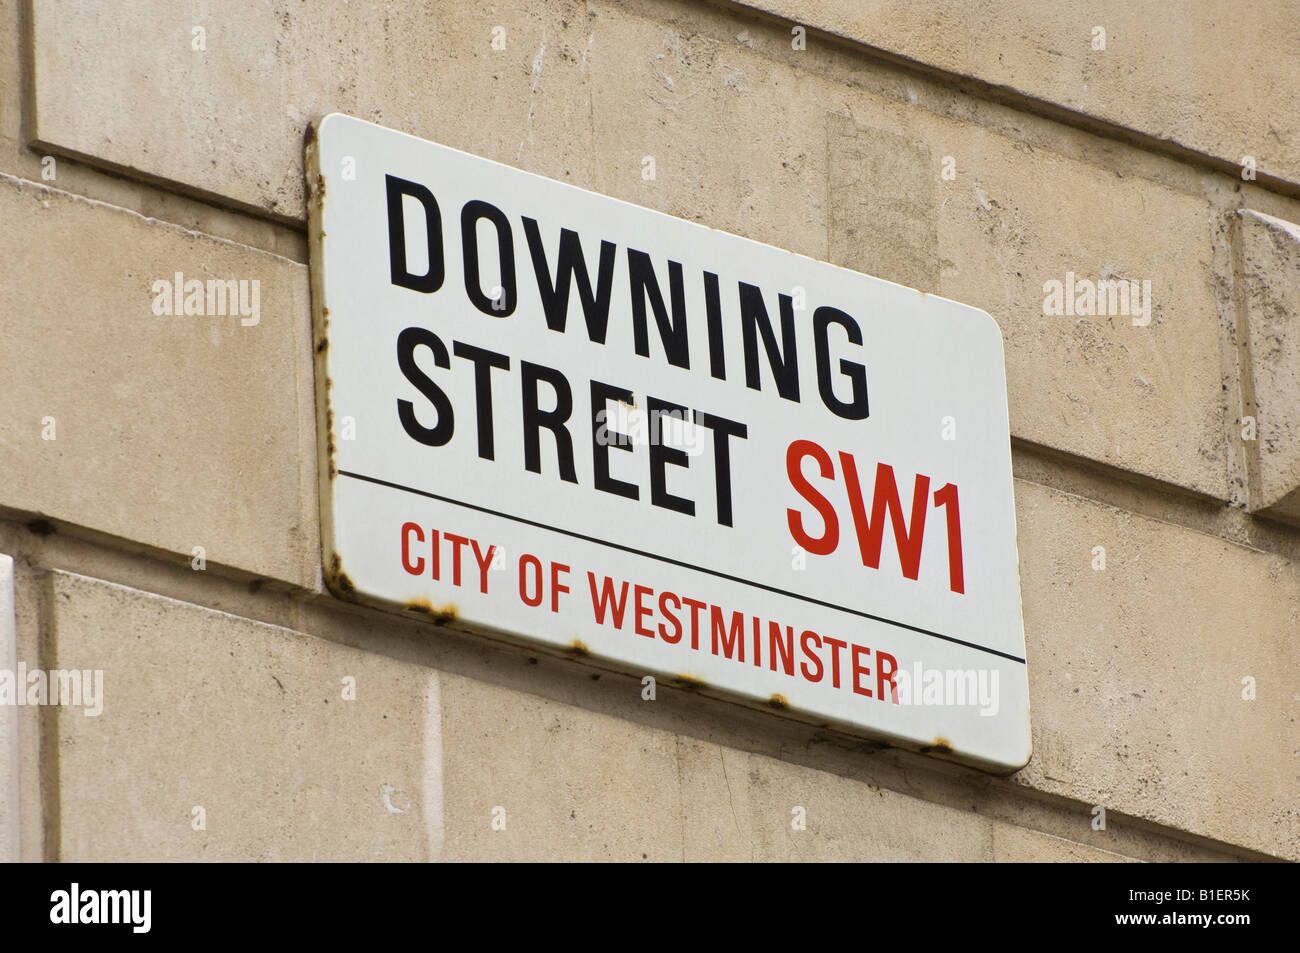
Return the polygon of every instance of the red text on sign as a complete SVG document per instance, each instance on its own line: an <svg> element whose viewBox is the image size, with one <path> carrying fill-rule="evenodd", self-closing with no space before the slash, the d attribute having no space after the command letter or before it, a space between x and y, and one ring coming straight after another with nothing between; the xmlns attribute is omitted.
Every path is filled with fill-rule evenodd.
<svg viewBox="0 0 1300 953"><path fill-rule="evenodd" d="M480 592L487 594L488 574L496 546L489 545L485 551L477 540L451 533L430 529L427 535L420 525L414 522L405 522L401 528L401 561L404 570L411 575L420 576L426 573L434 580L441 580L449 568L452 585L462 586L462 562L468 563L468 559L461 559L465 546L471 547L478 571Z"/></svg>
<svg viewBox="0 0 1300 953"><path fill-rule="evenodd" d="M893 467L882 462L877 464L869 516L856 461L852 453L840 452L838 456L846 487L850 512L863 566L879 570L886 520L891 523L903 576L914 580L918 579L927 513L930 501L930 477L916 474L912 497L910 521L904 512ZM787 473L792 487L813 507L823 524L821 535L813 536L806 528L804 514L793 508L787 510L788 524L793 540L807 552L817 555L830 555L840 543L840 521L834 505L823 493L813 486L803 471L804 459L812 458L822 479L835 479L835 467L830 454L821 446L811 440L796 440L789 445L786 456ZM964 593L964 575L957 485L949 482L933 493L934 507L945 509L950 588L953 593Z"/></svg>

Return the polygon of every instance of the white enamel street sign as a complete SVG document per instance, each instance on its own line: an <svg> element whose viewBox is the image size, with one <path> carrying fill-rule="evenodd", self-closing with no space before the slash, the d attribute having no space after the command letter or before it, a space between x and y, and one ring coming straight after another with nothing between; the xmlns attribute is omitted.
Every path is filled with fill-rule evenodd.
<svg viewBox="0 0 1300 953"><path fill-rule="evenodd" d="M994 321L983 311L583 190L344 116L329 115L307 146L325 575L339 597L427 614L457 628L574 653L642 678L647 700L659 684L688 685L819 724L1005 772L1024 766L1030 755L1027 678L1021 613L1002 339Z"/></svg>

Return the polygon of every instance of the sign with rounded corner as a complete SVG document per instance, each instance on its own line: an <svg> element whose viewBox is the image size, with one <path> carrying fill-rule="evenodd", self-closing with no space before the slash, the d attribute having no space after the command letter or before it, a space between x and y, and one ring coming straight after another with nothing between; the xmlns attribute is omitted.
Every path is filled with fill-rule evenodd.
<svg viewBox="0 0 1300 953"><path fill-rule="evenodd" d="M1002 337L983 311L334 113L317 124L307 144L324 566L328 587L340 597L423 616L441 625L570 654L629 675L647 703L665 686L694 688L833 729L1007 773L1028 763L1030 735Z"/></svg>

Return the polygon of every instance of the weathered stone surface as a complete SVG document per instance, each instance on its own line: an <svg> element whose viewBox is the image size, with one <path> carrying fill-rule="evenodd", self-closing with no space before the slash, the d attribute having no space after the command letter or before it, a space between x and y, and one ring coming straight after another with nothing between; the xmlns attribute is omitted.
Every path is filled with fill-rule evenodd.
<svg viewBox="0 0 1300 953"><path fill-rule="evenodd" d="M97 162L179 182L189 189L298 220L305 217L302 156L303 136L309 121L336 110L567 181L586 182L589 174L590 110L585 77L590 43L584 4L571 0L545 5L475 3L401 4L359 9L343 0L306 4L283 0L223 12L149 0L118 9L70 0L34 4L35 134L38 141Z"/></svg>
<svg viewBox="0 0 1300 953"><path fill-rule="evenodd" d="M715 12L690 7L681 9L682 19L669 22L646 16L642 5L628 6L597 0L591 22L594 39L590 56L594 166L593 186L598 192L824 260L827 246L827 161L823 108L813 101L823 83L796 74L788 65L750 50L718 27Z"/></svg>
<svg viewBox="0 0 1300 953"><path fill-rule="evenodd" d="M988 310L1004 330L1012 434L1020 438L1222 499L1228 496L1218 309L1210 273L1208 201L1139 176L1123 176L1079 158L1042 149L1030 150L1011 138L963 123L945 134L936 129L933 139L946 142L957 163L956 180L940 183L939 254L944 266L938 293ZM1114 306L1108 293L1100 295L1093 313L1080 313L1082 282L1136 282L1143 308L1130 296L1127 312L1117 283ZM1059 285L1063 300L1068 288L1075 288L1075 309L1048 300ZM1146 218L1164 222L1158 243L1140 223Z"/></svg>
<svg viewBox="0 0 1300 953"><path fill-rule="evenodd" d="M18 862L20 848L19 825L19 739L18 710L16 706L0 705L0 863ZM11 556L0 553L0 671L15 672L17 664L17 643L13 561Z"/></svg>
<svg viewBox="0 0 1300 953"><path fill-rule="evenodd" d="M922 290L935 291L940 286L939 223L935 161L926 142L885 131L860 127L848 117L831 114L826 117L829 158L828 180L830 257L836 264Z"/></svg>
<svg viewBox="0 0 1300 953"><path fill-rule="evenodd" d="M442 840L439 676L426 668L83 576L57 572L49 577L54 645L52 668L103 670L102 714L92 715L77 707L58 708L58 859L72 861L350 861L436 859ZM344 678L355 679L355 700L344 699ZM207 829L195 830L200 806Z"/></svg>
<svg viewBox="0 0 1300 953"><path fill-rule="evenodd" d="M1252 6L1248 17L1217 3L1128 3L1123 0L1091 0L1085 3L1047 4L1031 0L943 0L923 5L883 0L832 0L811 5L794 0L740 0L744 5L959 76L969 76L1089 117L1122 126L1236 164L1246 155L1254 156L1258 170L1300 183L1300 108L1294 96L1294 54L1300 43L1300 23L1287 0L1269 0ZM1224 31L1231 30L1232 43L1224 43ZM1093 48L1103 38L1104 49Z"/></svg>
<svg viewBox="0 0 1300 953"><path fill-rule="evenodd" d="M5 343L6 385L0 389L0 472L4 506L34 512L193 558L194 547L203 547L203 559L309 587L314 585L320 555L315 480L309 300L305 267L279 257L149 220L136 214L0 174L0 259L15 265L0 285L0 335ZM188 280L244 282L250 318L237 314L155 315L155 281L174 285L177 272ZM254 282L258 282L257 315L252 313Z"/></svg>
<svg viewBox="0 0 1300 953"><path fill-rule="evenodd" d="M671 733L459 676L442 677L446 837L444 860L511 860L663 861L681 859L683 849L676 743Z"/></svg>
<svg viewBox="0 0 1300 953"><path fill-rule="evenodd" d="M992 861L1000 863L1080 862L1099 863L1133 862L1133 858L1056 836L999 822L994 823Z"/></svg>
<svg viewBox="0 0 1300 953"><path fill-rule="evenodd" d="M1240 316L1244 325L1237 332L1244 337L1243 378L1255 421L1254 433L1244 421L1242 431L1251 468L1250 509L1300 523L1300 225L1254 211L1241 211L1240 215Z"/></svg>
<svg viewBox="0 0 1300 953"><path fill-rule="evenodd" d="M991 859L992 820L834 774L683 737L679 749L687 861L985 861Z"/></svg>
<svg viewBox="0 0 1300 953"><path fill-rule="evenodd" d="M1293 796L1300 787L1300 666L1294 639L1300 628L1300 568L1292 561L1019 480L1015 487L1035 757L1015 778L1020 783L1167 826L1292 859L1300 859L1300 811Z"/></svg>

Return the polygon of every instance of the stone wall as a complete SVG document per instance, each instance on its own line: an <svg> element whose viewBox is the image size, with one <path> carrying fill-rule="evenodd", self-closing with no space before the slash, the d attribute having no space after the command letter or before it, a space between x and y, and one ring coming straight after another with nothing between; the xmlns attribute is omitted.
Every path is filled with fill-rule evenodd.
<svg viewBox="0 0 1300 953"><path fill-rule="evenodd" d="M1252 5L1248 18L1224 2L985 2L586 0L419 3L0 0L0 552L13 557L15 628L0 617L0 650L31 668L104 670L103 714L66 707L0 706L0 792L2 859L1214 860L1300 857L1300 189L1300 104L1293 95L1300 22L1285 0ZM1035 756L1018 774L1003 779L665 687L647 704L637 679L337 601L322 589L302 142L308 123L337 110L576 185L980 307L999 321L1005 341ZM174 275L260 280L260 320L154 315L152 283ZM1150 281L1149 314L1046 314L1044 284L1068 275ZM807 830L791 830L793 808L806 809Z"/></svg>

